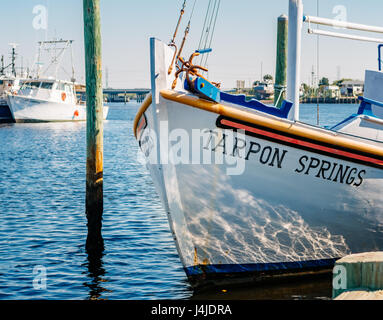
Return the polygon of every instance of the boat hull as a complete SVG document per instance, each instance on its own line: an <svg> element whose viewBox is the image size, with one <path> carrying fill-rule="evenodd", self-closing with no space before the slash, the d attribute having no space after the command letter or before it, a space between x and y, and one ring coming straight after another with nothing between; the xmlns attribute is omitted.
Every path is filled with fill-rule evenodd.
<svg viewBox="0 0 383 320"><path fill-rule="evenodd" d="M86 121L86 106L84 105L68 104L35 99L27 97L14 95L8 95L8 104L13 118L17 123L28 122L45 122L78 121ZM103 107L103 114L104 118L106 120L109 109L108 107Z"/></svg>
<svg viewBox="0 0 383 320"><path fill-rule="evenodd" d="M11 113L8 105L6 100L0 99L0 122L13 122L12 114Z"/></svg>
<svg viewBox="0 0 383 320"><path fill-rule="evenodd" d="M137 136L140 146L148 161L148 167L168 215L170 225L184 269L192 284L198 286L221 280L232 281L256 279L271 275L311 272L331 268L336 259L351 253L383 250L383 201L381 195L383 190L381 161L368 162L366 157L344 151L334 150L321 144L314 149L314 142L307 139L301 141L266 127L261 128L246 122L166 99L159 95L157 107L161 112L154 112L152 104L142 115ZM192 137L197 132L203 132L204 138L196 143ZM242 136L231 136L234 132L242 129ZM319 135L324 129L312 127ZM155 146L158 137L159 149ZM183 151L187 157L179 156ZM155 122L153 114L158 117ZM200 158L192 158L197 154Z"/></svg>

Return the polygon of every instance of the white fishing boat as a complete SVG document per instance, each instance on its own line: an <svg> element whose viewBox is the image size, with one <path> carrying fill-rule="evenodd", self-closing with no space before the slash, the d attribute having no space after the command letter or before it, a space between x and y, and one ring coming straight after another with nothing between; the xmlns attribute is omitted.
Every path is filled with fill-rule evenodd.
<svg viewBox="0 0 383 320"><path fill-rule="evenodd" d="M53 79L36 79L25 81L20 89L17 93L8 94L8 102L12 115L16 122L40 122L63 121L82 121L86 120L86 103L78 104L75 89L75 83L71 82ZM108 113L108 107L104 106L103 111L104 120Z"/></svg>
<svg viewBox="0 0 383 320"><path fill-rule="evenodd" d="M150 39L152 93L144 102L137 114L134 125L134 132L147 161L147 165L168 216L170 226L182 264L192 286L277 278L281 276L309 274L331 269L335 260L350 253L383 250L383 93L383 72L366 70L366 90L358 112L332 128L328 129L299 122L299 79L300 37L303 21L303 8L300 0L290 0L289 13L289 55L287 99L280 109L265 105L256 100L246 101L244 97L226 94L199 73L200 67L193 64L193 58L210 50L201 50L194 53L188 61L181 58L175 46L166 44L154 38ZM328 25L339 26L340 21L329 21Z"/></svg>
<svg viewBox="0 0 383 320"><path fill-rule="evenodd" d="M11 54L11 63L5 66L4 56L1 57L0 78L0 122L10 122L14 121L10 109L8 105L7 96L8 93L16 93L20 88L22 84L24 79L28 76L23 72L23 68L21 66L21 71L19 75L16 71L16 58L17 56L16 49L19 44L13 43L8 44L12 47Z"/></svg>
<svg viewBox="0 0 383 320"><path fill-rule="evenodd" d="M20 84L22 84L23 80L18 77L10 76L2 75L4 76L0 76L0 121L13 121L12 115L7 101L7 94L9 93L13 93L17 92L20 88Z"/></svg>
<svg viewBox="0 0 383 320"><path fill-rule="evenodd" d="M65 121L82 121L86 120L86 103L77 100L75 87L79 84L75 83L74 74L74 69L72 63L72 81L60 80L57 76L65 50L72 46L72 40L56 40L49 41L39 42L39 55L44 50L53 50L54 53L60 52L52 58L51 62L46 69L42 71L43 76L40 75L40 69L38 69L34 78L23 82L23 86L16 92L7 93L8 104L13 117L16 122L42 122ZM109 107L103 106L103 119L107 118ZM52 69L54 69L54 77L43 77ZM37 64L40 68L42 64L39 56Z"/></svg>
<svg viewBox="0 0 383 320"><path fill-rule="evenodd" d="M15 78L13 77L4 76L0 76L0 104L5 104L6 102L6 93L12 91L12 89L14 86Z"/></svg>
<svg viewBox="0 0 383 320"><path fill-rule="evenodd" d="M273 81L270 80L266 81L256 81L253 86L253 90L255 98L259 100L273 99L274 97L274 86Z"/></svg>

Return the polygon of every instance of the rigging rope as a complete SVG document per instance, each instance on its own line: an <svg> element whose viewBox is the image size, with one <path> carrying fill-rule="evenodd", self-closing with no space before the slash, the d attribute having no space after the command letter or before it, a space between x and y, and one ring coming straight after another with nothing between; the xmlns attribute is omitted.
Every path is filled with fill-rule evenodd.
<svg viewBox="0 0 383 320"><path fill-rule="evenodd" d="M204 32L206 26L208 15L210 9L211 3L212 0L209 0L208 7L205 17L203 26L200 39L198 46L198 49L201 49L201 45L203 40Z"/></svg>
<svg viewBox="0 0 383 320"><path fill-rule="evenodd" d="M186 0L184 0L184 2L180 12L180 14L175 31L173 37L168 45L175 48L174 54L172 60L172 61L169 67L168 72L169 76L171 74L176 57L178 48L177 47L176 43L175 45L175 40L182 17L185 11L186 4Z"/></svg>
<svg viewBox="0 0 383 320"><path fill-rule="evenodd" d="M174 55L170 66L168 70L168 74L170 75L172 71L174 63L175 62L176 62L176 66L177 68L177 63L180 57L188 34L190 30L190 26L191 22L193 16L196 3L197 0L194 0L193 8L192 9L188 24L185 30L184 37L181 46L177 54L177 47L174 41L180 24L181 19L184 13L184 10L186 6L186 0L184 0L183 6L181 10L180 15L174 35L169 45L169 46L173 46L175 49Z"/></svg>
<svg viewBox="0 0 383 320"><path fill-rule="evenodd" d="M197 0L194 0L194 2L191 14L189 20L189 25L191 21L193 16L196 3Z"/></svg>
<svg viewBox="0 0 383 320"><path fill-rule="evenodd" d="M181 55L186 41L187 35L189 34L191 22L194 12L197 0L194 0L194 2L188 23L185 30L183 39L180 46L178 51L175 42L174 42L186 4L186 0L185 0L182 7L180 15L174 35L169 45L175 48L173 59L169 68L168 73L170 75L172 71L175 62L177 70L175 73L175 78L172 85L173 90L176 86L178 77L182 72L186 72L186 80L189 84L189 88L192 89L194 81L190 76L199 77L209 82L208 80L201 75L198 71L207 72L207 68L198 65L194 65L192 61L194 57L198 56L202 53L209 53L209 51L199 50L195 51L191 56L188 61L184 59ZM212 1L213 0L209 0L208 12L205 18L204 28L203 28L202 32L204 32L204 29L207 23L209 25L207 32L205 40L205 49L207 49L207 44L211 45L216 23L217 19L218 11L220 4L220 0L214 0L214 7L209 17L209 11ZM212 82L210 83L214 85L219 88L221 84ZM202 33L199 46L201 45L203 39L203 35ZM213 32L210 31L213 23ZM207 64L207 57L205 62Z"/></svg>
<svg viewBox="0 0 383 320"><path fill-rule="evenodd" d="M212 42L216 24L219 9L221 0L209 0L208 6L206 14L203 28L201 34L201 36L198 48L199 50L203 50L211 47ZM201 56L200 61L200 65L207 66L207 62L209 57L209 53L205 56Z"/></svg>
<svg viewBox="0 0 383 320"><path fill-rule="evenodd" d="M172 39L171 40L169 45L171 45L175 43L175 40L178 30L182 17L185 11L186 4L186 0L184 0L184 2L182 6L182 8L180 12L180 17L179 17L177 25Z"/></svg>
<svg viewBox="0 0 383 320"><path fill-rule="evenodd" d="M185 30L184 37L182 41L181 46L177 55L176 62L177 64L177 62L181 56L183 49L184 45L186 41L187 36L190 30L191 21L193 16L194 11L196 3L197 0L194 0L194 4L192 10L188 23L188 24Z"/></svg>
<svg viewBox="0 0 383 320"><path fill-rule="evenodd" d="M318 84L317 101L317 124L319 127L319 95L320 87L319 70L320 72L319 63L319 35L317 35L317 78ZM317 0L317 15L319 18L319 0ZM319 26L318 27L319 29Z"/></svg>
<svg viewBox="0 0 383 320"><path fill-rule="evenodd" d="M211 34L211 38L210 39L208 48L211 48L213 38L215 31L216 24L217 20L218 13L221 1L222 0L218 0L218 3L216 11L213 25L213 29ZM206 56L204 65L205 67L207 66L207 62L210 54L209 52Z"/></svg>

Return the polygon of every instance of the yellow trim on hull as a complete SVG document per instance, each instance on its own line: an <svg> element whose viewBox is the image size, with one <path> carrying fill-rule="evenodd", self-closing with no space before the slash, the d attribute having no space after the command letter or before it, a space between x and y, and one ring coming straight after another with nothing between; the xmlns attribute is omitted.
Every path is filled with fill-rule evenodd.
<svg viewBox="0 0 383 320"><path fill-rule="evenodd" d="M138 123L140 119L146 110L148 109L152 102L152 95L150 92L146 97L139 109L135 117L133 125L133 131L136 138L137 138L137 129Z"/></svg>
<svg viewBox="0 0 383 320"><path fill-rule="evenodd" d="M175 102L218 114L240 120L257 125L262 126L298 136L311 139L330 144L363 152L380 156L383 156L383 147L380 147L357 141L345 136L340 136L335 132L322 130L321 132L311 128L303 127L296 123L284 121L248 112L224 105L197 98L173 91L167 90L161 90L160 92L162 97Z"/></svg>

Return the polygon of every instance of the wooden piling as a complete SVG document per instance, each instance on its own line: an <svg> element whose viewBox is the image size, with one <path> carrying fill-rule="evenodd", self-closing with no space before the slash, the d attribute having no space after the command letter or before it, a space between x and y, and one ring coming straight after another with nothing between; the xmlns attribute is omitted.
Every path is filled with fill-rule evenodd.
<svg viewBox="0 0 383 320"><path fill-rule="evenodd" d="M87 124L87 148L86 171L86 212L88 232L86 246L87 250L98 250L103 249L103 240L101 232L102 224L103 202L103 101L102 78L101 39L100 16L100 5L99 0L83 0L84 28L85 54L86 78Z"/></svg>
<svg viewBox="0 0 383 320"><path fill-rule="evenodd" d="M279 108L281 107L282 103L286 96L286 90L287 68L287 59L288 37L288 18L285 14L278 17L278 24L277 47L276 70L274 92L274 105Z"/></svg>
<svg viewBox="0 0 383 320"><path fill-rule="evenodd" d="M370 252L366 253L360 253L347 256L337 261L334 267L333 274L333 298L337 300L383 300L383 252Z"/></svg>

